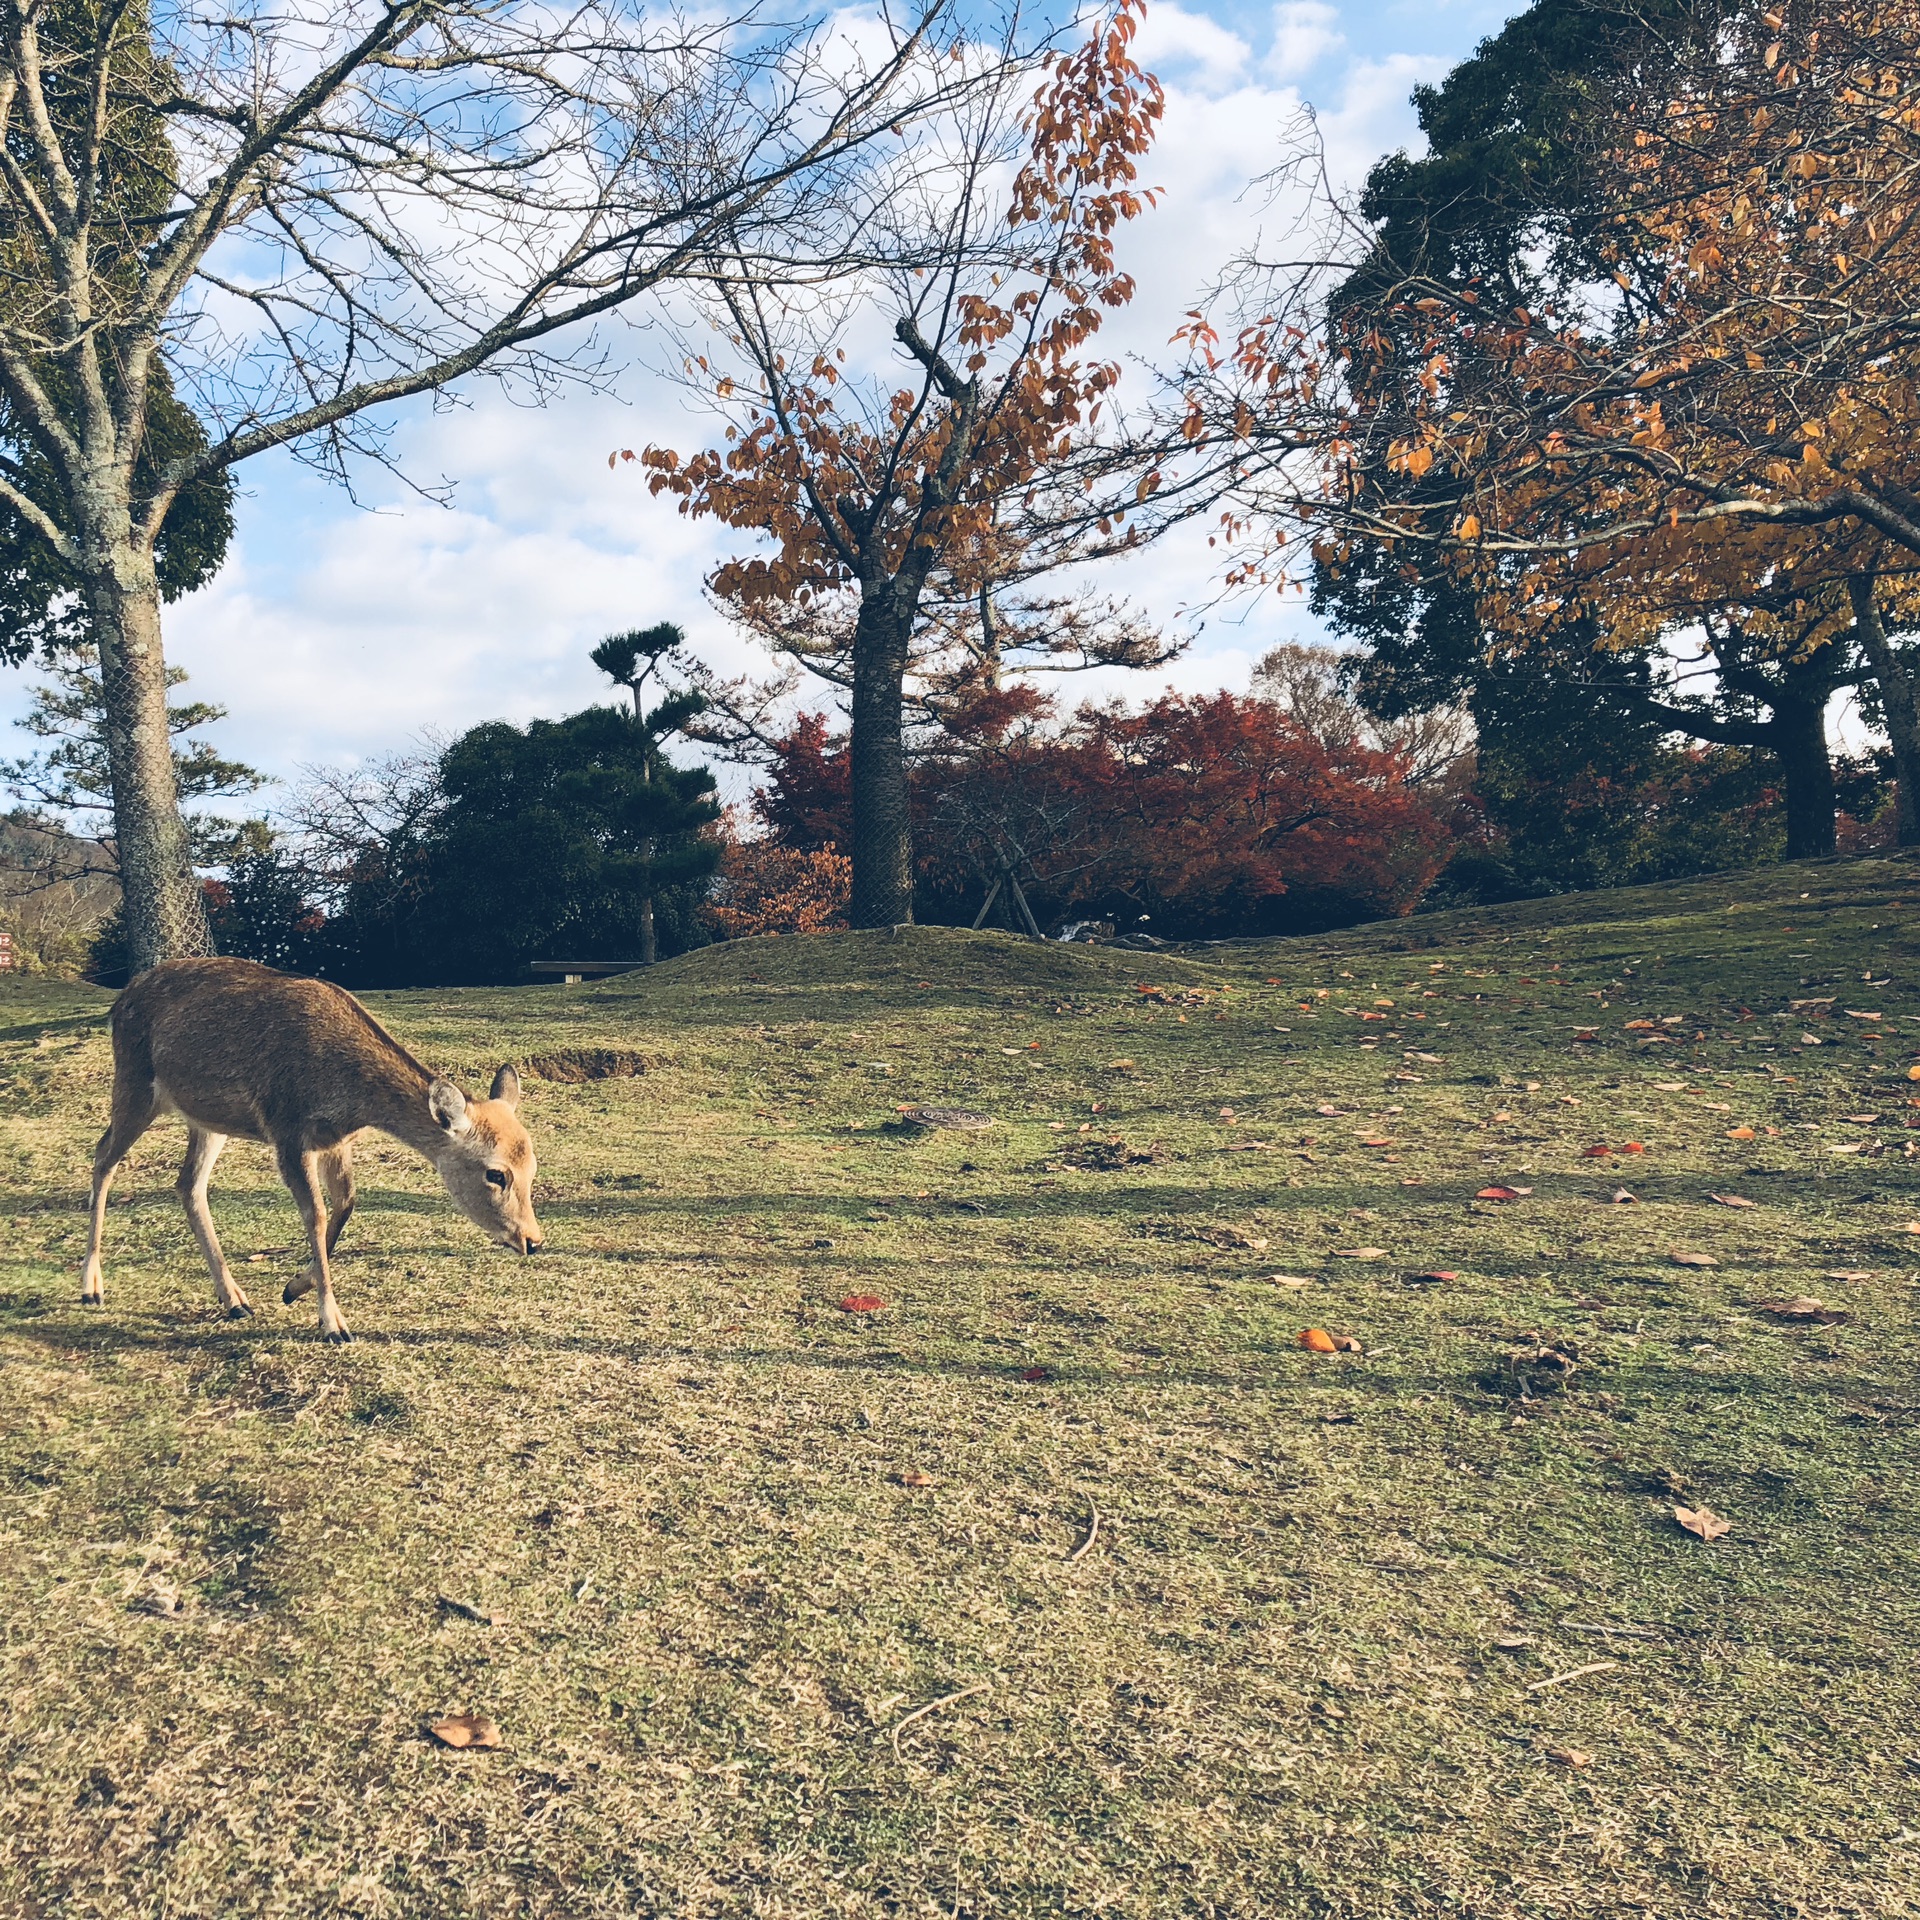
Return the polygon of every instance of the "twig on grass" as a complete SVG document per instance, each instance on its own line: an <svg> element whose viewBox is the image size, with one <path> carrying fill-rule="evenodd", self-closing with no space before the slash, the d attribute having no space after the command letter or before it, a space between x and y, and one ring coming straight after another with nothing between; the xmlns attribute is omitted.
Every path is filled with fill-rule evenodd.
<svg viewBox="0 0 1920 1920"><path fill-rule="evenodd" d="M1085 1538L1068 1557L1068 1565L1077 1564L1091 1549L1099 1536L1102 1516L1091 1494L1081 1490L1087 1499L1090 1510L1090 1524Z"/></svg>
<svg viewBox="0 0 1920 1920"><path fill-rule="evenodd" d="M1606 1660L1584 1665L1529 1684L1525 1690L1536 1691L1551 1687L1576 1678L1620 1667L1621 1662Z"/></svg>
<svg viewBox="0 0 1920 1920"><path fill-rule="evenodd" d="M956 1702L991 1689L992 1681L983 1681L928 1702L906 1715L891 1728L891 1741L896 1760L901 1760L900 1735L907 1726L920 1719Z"/></svg>
<svg viewBox="0 0 1920 1920"><path fill-rule="evenodd" d="M1658 1641L1668 1636L1662 1631L1600 1623L1589 1623L1563 1619L1560 1623L1561 1630L1627 1637Z"/></svg>

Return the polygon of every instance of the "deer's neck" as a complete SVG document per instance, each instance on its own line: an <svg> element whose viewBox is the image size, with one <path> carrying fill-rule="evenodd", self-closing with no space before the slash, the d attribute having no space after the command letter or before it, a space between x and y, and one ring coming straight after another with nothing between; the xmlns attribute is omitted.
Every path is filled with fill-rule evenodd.
<svg viewBox="0 0 1920 1920"><path fill-rule="evenodd" d="M433 1118L427 1101L433 1076L409 1062L408 1069L378 1076L366 1086L363 1125L369 1125L396 1138L436 1165L449 1137Z"/></svg>

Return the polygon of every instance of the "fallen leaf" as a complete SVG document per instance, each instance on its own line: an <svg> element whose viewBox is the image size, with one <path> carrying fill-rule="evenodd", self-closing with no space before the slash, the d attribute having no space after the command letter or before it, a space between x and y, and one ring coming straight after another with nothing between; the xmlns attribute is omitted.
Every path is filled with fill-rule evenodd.
<svg viewBox="0 0 1920 1920"><path fill-rule="evenodd" d="M901 1471L895 1477L898 1484L911 1488L925 1488L937 1484L934 1476L922 1470L915 1468Z"/></svg>
<svg viewBox="0 0 1920 1920"><path fill-rule="evenodd" d="M1338 1117L1341 1111L1338 1107L1330 1105L1323 1105L1315 1109L1316 1114L1321 1117Z"/></svg>
<svg viewBox="0 0 1920 1920"><path fill-rule="evenodd" d="M1640 1018L1623 1023L1625 1031L1649 1031L1655 1028L1656 1022L1650 1019Z"/></svg>
<svg viewBox="0 0 1920 1920"><path fill-rule="evenodd" d="M1915 1064L1908 1069L1907 1076L1911 1081L1920 1081L1920 1064Z"/></svg>
<svg viewBox="0 0 1920 1920"><path fill-rule="evenodd" d="M1136 1063L1130 1058L1123 1058L1110 1062L1110 1070L1132 1071Z"/></svg>
<svg viewBox="0 0 1920 1920"><path fill-rule="evenodd" d="M1859 1154L1863 1149L1863 1142L1853 1142L1836 1144L1828 1146L1827 1151L1830 1155L1850 1155Z"/></svg>
<svg viewBox="0 0 1920 1920"><path fill-rule="evenodd" d="M1546 1758L1558 1764L1577 1769L1591 1765L1592 1755L1583 1750L1548 1745L1541 1750Z"/></svg>
<svg viewBox="0 0 1920 1920"><path fill-rule="evenodd" d="M1732 1531L1731 1523L1717 1515L1709 1508L1703 1505L1694 1509L1678 1506L1672 1509L1674 1518L1681 1527L1703 1541L1711 1543Z"/></svg>
<svg viewBox="0 0 1920 1920"><path fill-rule="evenodd" d="M450 1749L498 1749L502 1743L500 1729L490 1718L482 1715L463 1714L443 1717L427 1723L426 1732L439 1744Z"/></svg>
<svg viewBox="0 0 1920 1920"><path fill-rule="evenodd" d="M1655 1086L1658 1090L1670 1092L1685 1091L1686 1082L1656 1082Z"/></svg>
<svg viewBox="0 0 1920 1920"><path fill-rule="evenodd" d="M1269 1277L1273 1283L1292 1290L1297 1290L1315 1284L1311 1277L1277 1274Z"/></svg>
<svg viewBox="0 0 1920 1920"><path fill-rule="evenodd" d="M1636 1141L1630 1141L1622 1144L1618 1151L1624 1154L1643 1154L1646 1150L1644 1144Z"/></svg>
<svg viewBox="0 0 1920 1920"><path fill-rule="evenodd" d="M1334 1249L1334 1257L1367 1261L1384 1258L1387 1250L1377 1247L1359 1247L1348 1249Z"/></svg>
<svg viewBox="0 0 1920 1920"><path fill-rule="evenodd" d="M1456 1271L1444 1270L1431 1270L1411 1273L1406 1276L1408 1285L1429 1285L1456 1282L1459 1276Z"/></svg>
<svg viewBox="0 0 1920 1920"><path fill-rule="evenodd" d="M1613 1156L1613 1149L1609 1146L1602 1144L1597 1144L1583 1150L1583 1157L1597 1158Z"/></svg>
<svg viewBox="0 0 1920 1920"><path fill-rule="evenodd" d="M1868 1125L1877 1123L1880 1117L1877 1113L1842 1116L1848 1124Z"/></svg>
<svg viewBox="0 0 1920 1920"><path fill-rule="evenodd" d="M1297 1335L1298 1344L1309 1351L1323 1353L1332 1353L1338 1350L1332 1335L1322 1328L1312 1327L1302 1331Z"/></svg>
<svg viewBox="0 0 1920 1920"><path fill-rule="evenodd" d="M1475 1196L1477 1199L1501 1202L1509 1202L1528 1195L1532 1192L1531 1187L1496 1185L1481 1189Z"/></svg>
<svg viewBox="0 0 1920 1920"><path fill-rule="evenodd" d="M1756 1138L1755 1130L1748 1126L1742 1126L1727 1130L1725 1137L1738 1141L1750 1141Z"/></svg>
<svg viewBox="0 0 1920 1920"><path fill-rule="evenodd" d="M1829 1308L1824 1302L1809 1296L1797 1295L1787 1299L1756 1303L1756 1310L1777 1318L1795 1321L1814 1321L1823 1324L1842 1324L1850 1317L1845 1313Z"/></svg>
<svg viewBox="0 0 1920 1920"><path fill-rule="evenodd" d="M439 1609L484 1626L491 1626L499 1624L497 1616L469 1603L445 1594L436 1594L436 1604Z"/></svg>
<svg viewBox="0 0 1920 1920"><path fill-rule="evenodd" d="M1872 1280L1875 1275L1870 1271L1842 1270L1829 1270L1823 1277L1846 1284L1863 1284Z"/></svg>
<svg viewBox="0 0 1920 1920"><path fill-rule="evenodd" d="M1402 1058L1418 1061L1425 1064L1443 1064L1441 1057L1431 1053L1422 1051L1407 1051ZM1916 1070L1914 1078L1920 1078L1920 1070Z"/></svg>
<svg viewBox="0 0 1920 1920"><path fill-rule="evenodd" d="M1385 1148L1394 1144L1391 1138L1374 1135L1368 1136L1357 1136L1359 1144L1365 1147L1374 1148Z"/></svg>
<svg viewBox="0 0 1920 1920"><path fill-rule="evenodd" d="M1022 1369L1018 1377L1024 1383L1039 1383L1049 1381L1054 1377L1051 1369L1040 1364Z"/></svg>
<svg viewBox="0 0 1920 1920"><path fill-rule="evenodd" d="M1534 1637L1529 1635L1505 1635L1495 1639L1492 1644L1496 1650L1509 1652L1521 1650L1534 1644Z"/></svg>
<svg viewBox="0 0 1920 1920"><path fill-rule="evenodd" d="M1623 1187L1613 1189L1610 1199L1612 1204L1620 1205L1629 1204L1638 1204L1637 1197Z"/></svg>
<svg viewBox="0 0 1920 1920"><path fill-rule="evenodd" d="M1696 1268L1708 1268L1715 1267L1719 1264L1714 1257L1705 1253L1677 1250L1673 1250L1670 1255L1672 1262L1677 1265Z"/></svg>
<svg viewBox="0 0 1920 1920"><path fill-rule="evenodd" d="M1339 1352L1352 1353L1362 1353L1364 1350L1361 1342L1353 1336L1342 1334L1332 1335L1334 1349Z"/></svg>
<svg viewBox="0 0 1920 1920"><path fill-rule="evenodd" d="M841 1310L850 1313L867 1313L883 1309L886 1304L882 1298L868 1294L858 1294L845 1297L840 1303Z"/></svg>
<svg viewBox="0 0 1920 1920"><path fill-rule="evenodd" d="M1716 1204L1733 1208L1754 1208L1757 1203L1745 1197L1729 1194L1710 1193L1707 1197Z"/></svg>

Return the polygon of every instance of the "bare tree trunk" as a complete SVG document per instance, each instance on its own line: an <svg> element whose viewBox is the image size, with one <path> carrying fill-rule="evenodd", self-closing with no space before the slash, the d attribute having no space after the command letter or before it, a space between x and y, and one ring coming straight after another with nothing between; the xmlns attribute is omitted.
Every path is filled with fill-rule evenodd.
<svg viewBox="0 0 1920 1920"><path fill-rule="evenodd" d="M850 755L852 821L850 925L857 929L911 922L913 894L911 821L903 731L904 683L910 620L902 620L895 605L902 584L896 579L863 600L854 641Z"/></svg>
<svg viewBox="0 0 1920 1920"><path fill-rule="evenodd" d="M159 590L151 552L124 538L110 546L84 581L97 641L105 717L106 746L112 779L115 840L131 973L137 974L166 959L213 952L199 885L192 868L187 830L180 813L168 720Z"/></svg>
<svg viewBox="0 0 1920 1920"><path fill-rule="evenodd" d="M1920 691L1892 648L1874 602L1874 576L1852 576L1848 583L1858 637L1878 683L1896 770L1897 790L1897 834L1900 845L1920 845Z"/></svg>

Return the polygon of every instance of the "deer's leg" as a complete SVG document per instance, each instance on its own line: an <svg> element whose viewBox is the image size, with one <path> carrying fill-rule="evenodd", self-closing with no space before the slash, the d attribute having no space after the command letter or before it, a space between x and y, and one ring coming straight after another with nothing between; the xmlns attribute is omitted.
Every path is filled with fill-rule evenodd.
<svg viewBox="0 0 1920 1920"><path fill-rule="evenodd" d="M288 1142L277 1149L279 1170L297 1205L308 1236L312 1257L312 1271L318 1294L318 1327L323 1338L332 1344L345 1344L353 1337L335 1305L327 1256L327 1226L321 1197L320 1154Z"/></svg>
<svg viewBox="0 0 1920 1920"><path fill-rule="evenodd" d="M190 1125L187 1150L176 1183L191 1228L209 1266L218 1302L230 1318L248 1317L254 1311L243 1290L232 1278L219 1243L208 1205L208 1187L213 1170L228 1137Z"/></svg>
<svg viewBox="0 0 1920 1920"><path fill-rule="evenodd" d="M93 1165L89 1243L83 1267L81 1296L84 1303L99 1304L104 1300L101 1255L105 1212L113 1175L122 1160L153 1122L156 1110L155 1088L150 1080L135 1087L116 1074L109 1124L97 1144Z"/></svg>
<svg viewBox="0 0 1920 1920"><path fill-rule="evenodd" d="M330 1211L325 1241L326 1252L330 1260L353 1209L355 1193L352 1169L352 1148L350 1139L315 1155L325 1187ZM283 1291L283 1301L289 1305L317 1286L317 1268L311 1263L303 1272L288 1282Z"/></svg>

